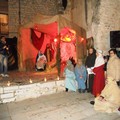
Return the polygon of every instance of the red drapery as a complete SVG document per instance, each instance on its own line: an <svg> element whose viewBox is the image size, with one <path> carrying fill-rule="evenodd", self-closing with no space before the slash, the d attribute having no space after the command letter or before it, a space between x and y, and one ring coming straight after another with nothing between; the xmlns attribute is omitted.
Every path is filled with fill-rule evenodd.
<svg viewBox="0 0 120 120"><path fill-rule="evenodd" d="M35 29L31 29L31 37L33 45L39 50L40 50L44 41L44 33L41 32L39 37L37 36L34 30Z"/></svg>

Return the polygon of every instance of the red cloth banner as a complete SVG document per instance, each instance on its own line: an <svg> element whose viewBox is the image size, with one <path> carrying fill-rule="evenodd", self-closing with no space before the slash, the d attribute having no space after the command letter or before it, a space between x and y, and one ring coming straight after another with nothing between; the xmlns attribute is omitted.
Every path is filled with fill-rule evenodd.
<svg viewBox="0 0 120 120"><path fill-rule="evenodd" d="M31 37L33 45L39 50L40 50L43 44L44 40L44 33L41 33L40 31L40 36L38 38L38 34L37 36L35 32L32 28L31 30Z"/></svg>

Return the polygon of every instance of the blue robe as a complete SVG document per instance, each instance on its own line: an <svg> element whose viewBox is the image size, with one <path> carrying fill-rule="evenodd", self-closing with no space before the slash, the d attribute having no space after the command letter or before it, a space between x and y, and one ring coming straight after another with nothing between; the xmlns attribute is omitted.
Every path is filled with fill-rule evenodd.
<svg viewBox="0 0 120 120"><path fill-rule="evenodd" d="M76 91L76 84L75 75L73 71L70 71L67 67L64 72L65 76L65 87L69 89L68 90Z"/></svg>
<svg viewBox="0 0 120 120"><path fill-rule="evenodd" d="M78 89L80 89L85 90L86 88L85 81L86 83L87 74L85 66L83 66L83 65L79 67L76 65L75 69L75 73L76 79L78 83ZM82 78L79 77L82 76Z"/></svg>

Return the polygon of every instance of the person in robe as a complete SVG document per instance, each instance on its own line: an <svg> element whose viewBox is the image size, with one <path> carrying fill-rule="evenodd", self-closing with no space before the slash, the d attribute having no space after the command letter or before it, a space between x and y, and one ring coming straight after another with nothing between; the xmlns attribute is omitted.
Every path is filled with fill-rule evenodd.
<svg viewBox="0 0 120 120"><path fill-rule="evenodd" d="M75 91L76 91L77 87L76 88L76 83L74 70L74 66L73 66L71 61L69 60L68 59L63 75L64 73L65 79L65 84L66 92L68 92L68 90Z"/></svg>
<svg viewBox="0 0 120 120"><path fill-rule="evenodd" d="M94 109L98 111L110 113L114 112L118 112L120 108L119 109L120 105L120 88L118 87L115 79L111 77L108 77L106 83L106 84L100 95L97 97L95 99Z"/></svg>
<svg viewBox="0 0 120 120"><path fill-rule="evenodd" d="M82 59L78 59L77 63L75 67L75 74L78 85L78 89L79 93L84 93L86 88L85 81L86 83L87 73L86 68L83 64Z"/></svg>
<svg viewBox="0 0 120 120"><path fill-rule="evenodd" d="M47 61L46 56L41 52L43 51L39 51L36 58L36 66L35 64L36 71L44 71L46 69L46 65Z"/></svg>
<svg viewBox="0 0 120 120"><path fill-rule="evenodd" d="M95 64L93 69L94 75L95 73L93 85L93 90L92 94L96 97L96 96L100 95L100 94L103 89L105 85L105 81L104 68L104 62L105 64L104 59L102 53L102 51L101 50L97 50L96 53L96 57L97 55L95 62Z"/></svg>
<svg viewBox="0 0 120 120"><path fill-rule="evenodd" d="M116 49L110 49L109 52L110 57L107 65L107 72L106 70L107 76L110 76L114 78L120 87L120 60L117 56L117 52Z"/></svg>
<svg viewBox="0 0 120 120"><path fill-rule="evenodd" d="M96 54L96 50L95 49L91 47L90 49L89 47L88 54L88 55L85 62L85 67L86 65L88 77L86 83L87 91L92 93L93 89L92 91L93 87L94 73L92 72L92 68L93 68L95 64Z"/></svg>

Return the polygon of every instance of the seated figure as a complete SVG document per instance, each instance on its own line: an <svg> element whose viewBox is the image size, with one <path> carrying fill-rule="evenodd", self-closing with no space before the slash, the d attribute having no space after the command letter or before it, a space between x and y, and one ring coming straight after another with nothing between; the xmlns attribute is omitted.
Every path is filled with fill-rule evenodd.
<svg viewBox="0 0 120 120"><path fill-rule="evenodd" d="M36 63L35 68L36 66L36 71L44 71L46 69L46 65L47 61L46 56L40 51L39 51L37 56L36 59Z"/></svg>
<svg viewBox="0 0 120 120"><path fill-rule="evenodd" d="M116 82L112 77L108 77L106 82L107 82L105 86L100 95L101 96L96 97L95 100L94 109L102 112L112 113L113 112L117 112L119 111L120 103L120 88L118 87Z"/></svg>

